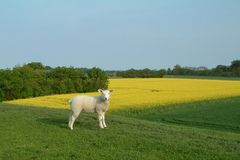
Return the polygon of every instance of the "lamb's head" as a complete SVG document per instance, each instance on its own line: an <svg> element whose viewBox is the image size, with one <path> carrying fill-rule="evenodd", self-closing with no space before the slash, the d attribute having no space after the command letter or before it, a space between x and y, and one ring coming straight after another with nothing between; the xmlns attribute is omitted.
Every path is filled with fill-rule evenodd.
<svg viewBox="0 0 240 160"><path fill-rule="evenodd" d="M102 100L107 101L110 99L110 93L114 90L106 90L98 89L98 92L102 94L101 95Z"/></svg>

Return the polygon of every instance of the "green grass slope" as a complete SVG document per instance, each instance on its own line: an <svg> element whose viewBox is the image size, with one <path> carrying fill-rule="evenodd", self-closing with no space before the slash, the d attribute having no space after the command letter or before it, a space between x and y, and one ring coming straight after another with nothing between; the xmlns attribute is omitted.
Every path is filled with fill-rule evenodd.
<svg viewBox="0 0 240 160"><path fill-rule="evenodd" d="M194 76L188 75L164 75L163 78L179 78L194 79L201 79L216 80L235 80L239 81L240 79L239 77L232 77L216 76L196 76L192 75Z"/></svg>
<svg viewBox="0 0 240 160"><path fill-rule="evenodd" d="M149 109L142 109L138 110L134 109L131 109L115 112L115 114L141 119L171 124L182 125L194 127L226 131L240 133L240 97L233 97L231 98L227 98L219 100L202 101L184 104L178 104L169 106L161 107L156 107Z"/></svg>
<svg viewBox="0 0 240 160"><path fill-rule="evenodd" d="M68 111L55 109L26 107L21 107L10 105L0 104L0 158L5 160L24 159L59 159L104 159L108 160L115 159L124 159L129 160L134 159L185 159L239 159L240 155L240 132L239 128L240 124L239 116L240 110L240 98L230 98L221 100L199 102L188 104L184 104L152 109L142 110L132 110L107 113L106 119L109 128L103 129L98 128L98 122L96 114L89 114L85 113L81 114L76 123L73 131L70 131L67 127Z"/></svg>

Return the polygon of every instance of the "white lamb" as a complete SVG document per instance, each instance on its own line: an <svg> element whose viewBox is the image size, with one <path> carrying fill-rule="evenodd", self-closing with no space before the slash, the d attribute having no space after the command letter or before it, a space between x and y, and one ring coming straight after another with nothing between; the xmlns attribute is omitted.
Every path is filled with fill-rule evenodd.
<svg viewBox="0 0 240 160"><path fill-rule="evenodd" d="M105 113L107 110L109 106L110 94L111 91L112 93L112 90L103 90L99 89L98 92L102 93L101 94L100 96L76 96L69 100L69 103L71 107L71 109L69 117L69 121L68 125L71 130L73 129L73 125L76 119L82 111L87 112L95 112L98 114L99 122L99 126L100 128L104 128L107 127L105 121Z"/></svg>

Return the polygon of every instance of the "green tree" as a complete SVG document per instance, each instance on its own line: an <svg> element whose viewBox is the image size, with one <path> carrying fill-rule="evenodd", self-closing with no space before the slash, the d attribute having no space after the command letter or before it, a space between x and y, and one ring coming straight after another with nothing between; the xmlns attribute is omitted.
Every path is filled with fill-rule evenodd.
<svg viewBox="0 0 240 160"><path fill-rule="evenodd" d="M41 62L33 62L29 63L25 66L28 66L35 70L38 70L36 69L41 70L45 69L45 67Z"/></svg>
<svg viewBox="0 0 240 160"><path fill-rule="evenodd" d="M0 70L0 101L5 100L10 100L19 98L23 98L40 96L45 95L66 93L77 92L82 92L95 91L99 88L107 88L108 84L108 77L105 72L98 68L87 69L85 68L61 67L52 68L50 67L46 67L39 62L34 62L21 66L17 66L11 69Z"/></svg>
<svg viewBox="0 0 240 160"><path fill-rule="evenodd" d="M231 62L231 64L230 68L233 73L234 76L240 76L240 60L235 60Z"/></svg>
<svg viewBox="0 0 240 160"><path fill-rule="evenodd" d="M4 93L2 89L0 87L0 102L4 100Z"/></svg>

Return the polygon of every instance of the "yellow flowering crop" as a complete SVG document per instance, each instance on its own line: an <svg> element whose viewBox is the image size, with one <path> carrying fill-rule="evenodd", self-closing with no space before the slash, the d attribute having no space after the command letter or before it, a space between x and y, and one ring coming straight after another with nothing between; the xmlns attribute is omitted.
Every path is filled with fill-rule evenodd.
<svg viewBox="0 0 240 160"><path fill-rule="evenodd" d="M188 102L201 100L222 98L226 97L235 96L240 96L240 81L214 80L181 79L155 78L151 78L145 79L141 78L131 79L110 79L110 83L109 88L114 90L111 96L111 103L110 110L121 109L128 107L149 107L159 105L164 105L171 104ZM67 101L72 97L79 94L64 94L62 95L58 95L46 96L34 98L22 99L4 102L4 103L21 105L34 106L38 106L54 108L69 108ZM95 92L93 93L87 93L87 95L99 95Z"/></svg>

